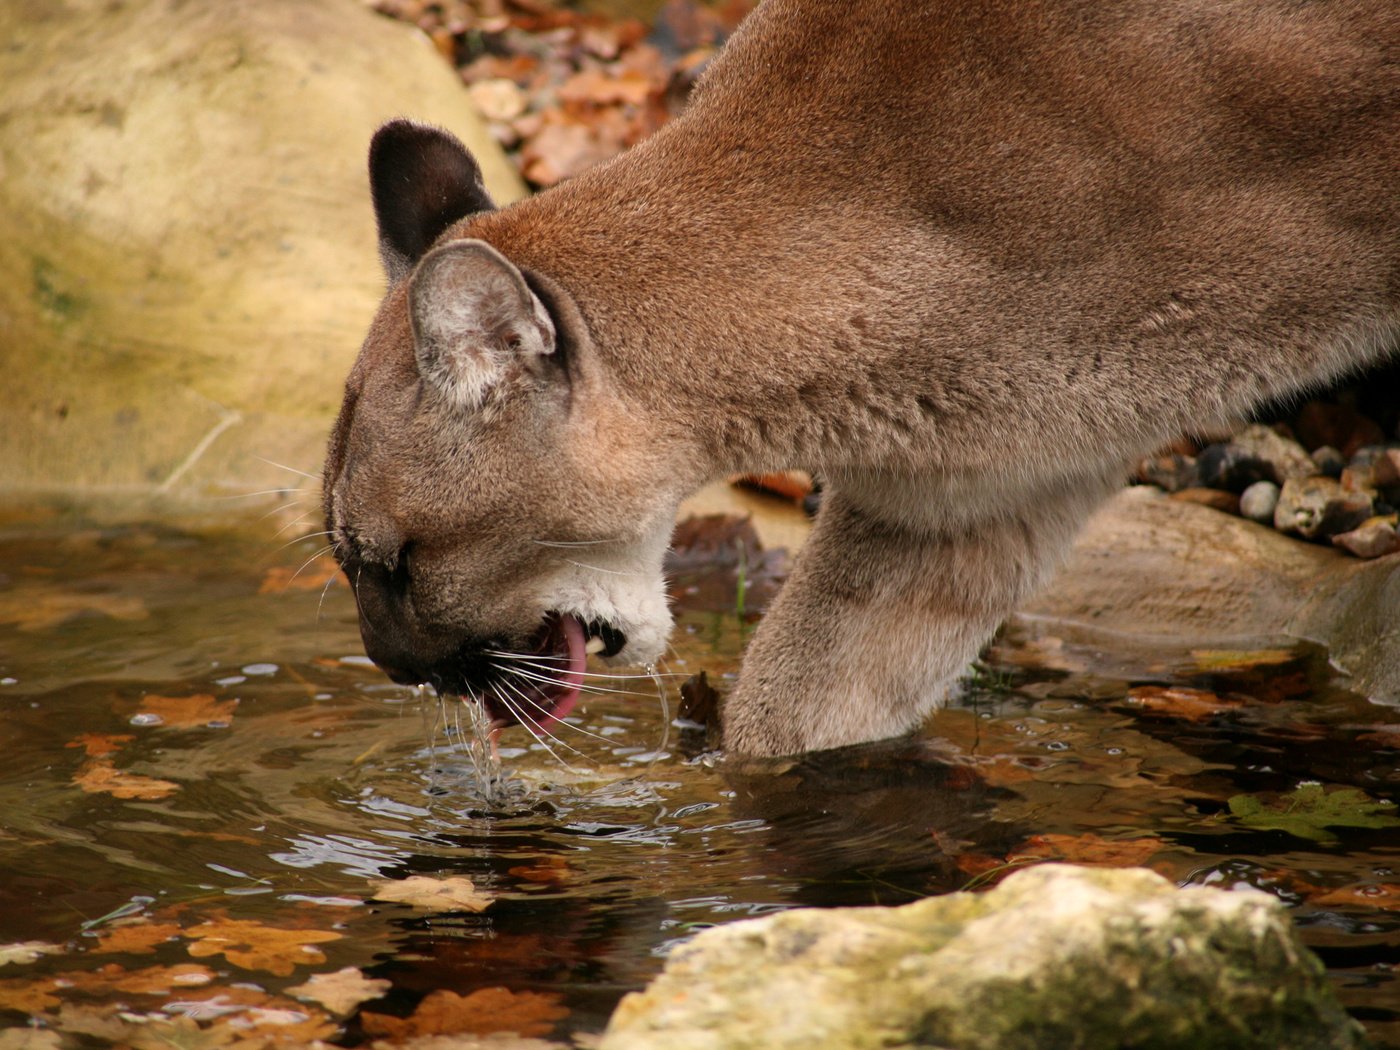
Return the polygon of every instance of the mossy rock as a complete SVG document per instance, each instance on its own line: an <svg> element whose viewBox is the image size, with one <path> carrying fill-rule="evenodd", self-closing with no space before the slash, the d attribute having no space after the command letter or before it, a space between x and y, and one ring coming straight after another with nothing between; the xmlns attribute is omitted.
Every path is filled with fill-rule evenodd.
<svg viewBox="0 0 1400 1050"><path fill-rule="evenodd" d="M601 1050L729 1050L941 1048L948 1050L1335 1050L1365 1046L1359 1026L1346 1015L1332 993L1320 962L1301 945L1280 902L1255 890L1181 889L1143 869L1105 870L1050 864L1015 873L986 894L955 893L895 908L803 909L706 930L670 955L664 972L644 991L624 998L602 1038Z"/></svg>
<svg viewBox="0 0 1400 1050"><path fill-rule="evenodd" d="M193 0L74 1L63 4L0 5L0 230L0 361L8 379L0 393L0 490L242 490L295 481L263 460L283 462L314 474L346 373L383 288L365 172L368 139L383 120L405 115L444 125L464 138L481 159L488 185L500 201L516 198L524 189L476 116L457 77L422 35L348 0Z"/></svg>

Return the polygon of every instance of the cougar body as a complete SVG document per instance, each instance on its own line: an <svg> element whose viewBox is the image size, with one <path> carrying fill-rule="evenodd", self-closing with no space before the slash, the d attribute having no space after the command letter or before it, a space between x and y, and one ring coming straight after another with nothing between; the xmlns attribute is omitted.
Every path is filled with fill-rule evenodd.
<svg viewBox="0 0 1400 1050"><path fill-rule="evenodd" d="M1212 426L1383 355L1400 335L1400 8L1391 0L1122 0L764 1L707 70L685 114L619 159L503 210L490 209L473 162L446 133L405 122L385 126L371 150L371 179L390 289L350 378L326 467L327 519L359 601L366 648L394 677L481 696L496 717L545 724L570 706L588 637L617 660L656 658L669 630L660 563L677 503L699 485L734 472L805 468L824 481L824 506L794 572L758 630L725 711L725 746L745 753L786 754L896 735L937 705L1002 619L1052 573L1087 514L1124 478L1129 462L1183 431ZM549 682L506 690L526 657Z"/></svg>

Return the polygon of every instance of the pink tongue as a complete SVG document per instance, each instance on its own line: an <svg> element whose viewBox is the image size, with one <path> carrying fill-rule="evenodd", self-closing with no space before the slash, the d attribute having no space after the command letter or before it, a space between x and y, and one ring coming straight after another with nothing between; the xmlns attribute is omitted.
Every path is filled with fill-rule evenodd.
<svg viewBox="0 0 1400 1050"><path fill-rule="evenodd" d="M576 704L586 665L585 636L583 627L576 617L561 613L560 622L568 648L568 666L558 678L559 690L553 703L549 716L540 720L540 726L544 727L567 716Z"/></svg>

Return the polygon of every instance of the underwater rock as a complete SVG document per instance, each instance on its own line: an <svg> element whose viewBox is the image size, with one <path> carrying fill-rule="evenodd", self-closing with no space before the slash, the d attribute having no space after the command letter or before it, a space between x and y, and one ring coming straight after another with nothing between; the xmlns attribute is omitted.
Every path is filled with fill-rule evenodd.
<svg viewBox="0 0 1400 1050"><path fill-rule="evenodd" d="M1338 1005L1318 960L1301 945L1280 903L1262 892L1180 888L1144 869L1087 869L1048 863L1013 874L989 893L953 893L894 908L801 909L706 930L673 952L664 971L646 990L623 998L600 1042L601 1050L754 1050L955 1047L959 1050L1040 1050L1045 1047L1114 1050L1121 1047L1206 1050L1338 1050L1365 1045L1358 1027Z"/></svg>

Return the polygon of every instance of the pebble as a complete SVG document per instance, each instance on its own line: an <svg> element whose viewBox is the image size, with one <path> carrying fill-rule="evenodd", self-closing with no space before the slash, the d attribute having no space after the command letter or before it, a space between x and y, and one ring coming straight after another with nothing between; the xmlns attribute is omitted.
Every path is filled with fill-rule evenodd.
<svg viewBox="0 0 1400 1050"><path fill-rule="evenodd" d="M1174 493L1183 489L1199 487L1201 483L1195 458L1191 456L1177 453L1145 458L1139 462L1137 470L1137 479L1142 482L1154 485L1169 493Z"/></svg>
<svg viewBox="0 0 1400 1050"><path fill-rule="evenodd" d="M1317 474L1333 478L1339 478L1346 465L1346 460L1339 450L1329 445L1323 445L1312 452L1311 457L1315 465Z"/></svg>
<svg viewBox="0 0 1400 1050"><path fill-rule="evenodd" d="M1384 433L1377 424L1349 406L1310 400L1300 411L1294 420L1294 426L1300 440L1309 447L1328 445L1338 449L1348 458L1364 445L1380 443L1384 438Z"/></svg>
<svg viewBox="0 0 1400 1050"><path fill-rule="evenodd" d="M1304 478L1316 473L1317 467L1312 458L1300 444L1264 425L1250 425L1226 443L1207 446L1196 460L1201 485L1239 493L1258 481L1265 480L1280 484L1291 478Z"/></svg>
<svg viewBox="0 0 1400 1050"><path fill-rule="evenodd" d="M1280 487L1270 481L1259 481L1249 486L1241 495L1239 501L1239 511L1241 516L1256 522L1272 526L1274 522L1274 516L1280 495Z"/></svg>
<svg viewBox="0 0 1400 1050"><path fill-rule="evenodd" d="M1379 557L1400 551L1400 536L1392 519L1383 517L1376 517L1368 520L1354 530L1332 536L1332 543L1358 557L1367 559Z"/></svg>
<svg viewBox="0 0 1400 1050"><path fill-rule="evenodd" d="M1372 498L1364 492L1348 491L1337 481L1322 476L1300 479L1289 479L1283 484L1274 516L1275 527L1282 531L1299 535L1307 539L1325 540L1335 535L1353 530L1373 515Z"/></svg>

